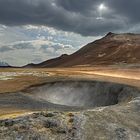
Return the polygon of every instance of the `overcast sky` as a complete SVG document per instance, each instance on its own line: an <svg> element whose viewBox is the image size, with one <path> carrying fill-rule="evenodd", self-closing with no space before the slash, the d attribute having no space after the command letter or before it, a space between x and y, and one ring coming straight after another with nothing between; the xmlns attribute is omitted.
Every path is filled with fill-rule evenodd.
<svg viewBox="0 0 140 140"><path fill-rule="evenodd" d="M0 60L6 61L13 65L24 65L31 62L38 63L47 59L51 58L56 57L64 53L70 54L77 50L84 45L101 37L108 32L114 32L118 33L127 32L140 33L140 0L0 0Z"/></svg>

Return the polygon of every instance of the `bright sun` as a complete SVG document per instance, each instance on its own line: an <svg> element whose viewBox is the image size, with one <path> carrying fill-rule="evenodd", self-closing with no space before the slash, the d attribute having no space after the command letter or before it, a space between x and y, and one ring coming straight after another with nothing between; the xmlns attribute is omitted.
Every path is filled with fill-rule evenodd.
<svg viewBox="0 0 140 140"><path fill-rule="evenodd" d="M102 4L98 5L98 8L97 6L99 14L97 18L95 19L103 19L103 16L104 14L108 9L105 4L101 3Z"/></svg>
<svg viewBox="0 0 140 140"><path fill-rule="evenodd" d="M99 11L103 11L107 9L107 8L103 3L98 6Z"/></svg>

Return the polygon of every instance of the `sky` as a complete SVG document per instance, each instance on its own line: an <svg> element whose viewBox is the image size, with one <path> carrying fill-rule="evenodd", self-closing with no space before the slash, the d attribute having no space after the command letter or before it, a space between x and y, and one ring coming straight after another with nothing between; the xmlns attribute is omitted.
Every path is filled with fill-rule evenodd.
<svg viewBox="0 0 140 140"><path fill-rule="evenodd" d="M140 0L0 0L0 61L4 61L9 63L10 65L19 66L25 65L29 63L39 63L48 59L52 58L57 57L65 53L70 54L76 51L88 43L93 41L102 37L109 32L120 33L128 32L135 33L140 33Z"/></svg>

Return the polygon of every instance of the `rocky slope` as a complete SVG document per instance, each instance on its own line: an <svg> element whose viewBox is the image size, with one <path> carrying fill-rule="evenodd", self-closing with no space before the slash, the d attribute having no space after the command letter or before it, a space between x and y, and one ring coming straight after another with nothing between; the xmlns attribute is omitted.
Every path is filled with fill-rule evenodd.
<svg viewBox="0 0 140 140"><path fill-rule="evenodd" d="M0 139L3 140L47 140L63 140L61 139L68 140L102 140L100 139L107 140L140 140L140 127L139 123L140 117L140 113L139 109L140 105L140 98L138 97L127 103L118 106L102 107L88 110L77 112L63 112L59 111L49 112L39 112L24 116L13 119L0 120Z"/></svg>
<svg viewBox="0 0 140 140"><path fill-rule="evenodd" d="M102 100L97 100L102 102L107 101L104 95L110 95L111 92L114 96L109 98L112 100L114 97L119 101L114 104L107 104L103 107L100 103L100 106L93 106L81 108L74 107L72 103L71 106L64 106L57 104L53 104L45 100L45 94L43 99L36 98L36 94L40 95L39 91L42 92L47 89L50 92L61 91L64 97L64 88L57 84L62 84L62 82L55 83L53 82L41 85L35 86L28 88L22 92L1 94L0 97L0 107L11 107L11 109L17 109L21 108L28 111L32 110L31 112L27 112L26 111L24 115L13 117L0 118L0 140L140 140L140 122L139 124L140 117L140 90L137 88L124 85L115 85L112 83L100 83L93 81L84 82L82 81L78 84L76 80L72 85L71 81L67 82L63 81L65 85L65 89L68 89L67 86L69 85L69 95L73 92L72 88L79 90L79 94L83 92L84 95L90 93L94 94L102 92L102 94L97 94L97 96L91 97L91 95L88 99L96 98L103 97ZM116 97L118 90L120 91L119 96ZM64 98L58 101L63 105L62 101ZM67 102L71 97L66 97ZM73 95L74 101L78 101ZM96 87L93 92L92 87ZM74 95L78 94L78 90ZM88 105L89 100L86 100ZM58 97L52 96L56 99ZM52 91L48 88L51 87ZM34 110L30 109L33 108Z"/></svg>
<svg viewBox="0 0 140 140"><path fill-rule="evenodd" d="M67 67L76 66L83 65L81 66L102 65L129 64L140 64L140 35L138 34L133 34L129 33L125 34L115 34L110 32L104 37L100 39L88 44L76 52L70 55L63 55L59 57L54 59L48 60L39 64L30 64L25 67Z"/></svg>

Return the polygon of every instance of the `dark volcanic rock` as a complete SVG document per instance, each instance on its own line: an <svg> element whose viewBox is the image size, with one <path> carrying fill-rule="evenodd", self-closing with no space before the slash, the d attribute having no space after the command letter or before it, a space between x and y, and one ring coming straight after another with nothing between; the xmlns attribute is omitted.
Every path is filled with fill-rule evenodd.
<svg viewBox="0 0 140 140"><path fill-rule="evenodd" d="M52 140L52 139L56 140L69 139L69 140L76 139L80 139L81 135L79 136L80 133L75 129L73 128L77 127L80 127L80 123L78 123L79 119L80 118L76 118L75 122L77 123L72 122L69 125L68 119L69 121L69 117L66 112L64 113L61 112L55 113L56 114L52 117L51 118L43 115L41 114L47 114L47 112L40 112L38 113L34 113L25 117L20 117L15 119L3 120L0 121L1 126L0 129L0 139L3 140L14 140L18 139L33 140ZM54 114L53 112L49 112L48 114Z"/></svg>

